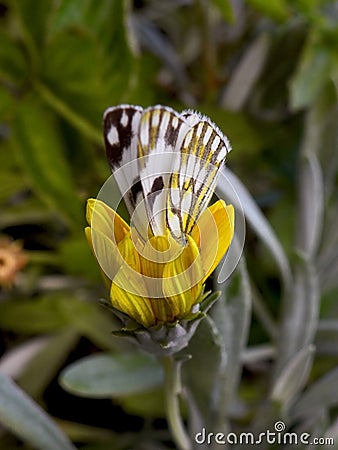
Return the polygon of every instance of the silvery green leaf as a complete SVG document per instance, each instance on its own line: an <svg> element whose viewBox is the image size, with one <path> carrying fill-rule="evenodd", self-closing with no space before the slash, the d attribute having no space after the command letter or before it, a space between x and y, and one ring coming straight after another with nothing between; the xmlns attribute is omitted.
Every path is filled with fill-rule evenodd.
<svg viewBox="0 0 338 450"><path fill-rule="evenodd" d="M312 343L314 338L318 322L320 295L319 277L315 260L322 235L323 227L324 201L324 186L321 168L317 156L321 150L320 134L319 125L313 119L317 116L313 111L308 114L305 129L305 133L301 147L298 176L298 195L296 233L296 241L295 245L299 258L295 265L294 283L288 294L284 296L280 333L283 338L278 340L278 357L276 373L282 370L287 360L303 347Z"/></svg>
<svg viewBox="0 0 338 450"><path fill-rule="evenodd" d="M47 414L23 391L8 378L4 374L0 373L0 423L10 431L35 449L42 450L75 450L75 448L68 439Z"/></svg>
<svg viewBox="0 0 338 450"><path fill-rule="evenodd" d="M221 198L225 198L236 206L238 203L238 198L242 205L246 220L247 220L256 233L268 248L274 257L280 271L286 289L291 285L291 271L287 257L278 239L269 223L257 205L249 192L244 185L234 173L227 168L224 168L224 173L226 177L230 182L234 188L233 191L237 194L237 198L232 191L226 189L222 186L218 184L216 191Z"/></svg>
<svg viewBox="0 0 338 450"><path fill-rule="evenodd" d="M48 345L51 339L49 336L39 336L31 339L23 343L18 345L12 349L8 351L1 357L0 362L0 371L4 374L12 378L16 378L24 371L26 367L34 357L37 354L44 348Z"/></svg>
<svg viewBox="0 0 338 450"><path fill-rule="evenodd" d="M303 348L313 343L318 323L319 305L320 297L318 283L318 276L313 265L308 262L299 260L295 269L294 284L288 295L284 295L284 302L282 312L281 324L279 334L280 336L277 343L277 359L275 371L276 377L283 370L289 359L294 357L295 354Z"/></svg>
<svg viewBox="0 0 338 450"><path fill-rule="evenodd" d="M314 261L322 231L324 197L323 196L323 185L321 169L316 155L317 147L313 145L311 137L313 133L310 122L307 122L306 130L303 142L299 170L299 181L296 232L296 247L299 257L295 265L293 286L284 297L280 333L283 338L278 340L278 357L276 373L282 370L287 360L303 347L312 343L314 338L318 321L320 295L318 273Z"/></svg>
<svg viewBox="0 0 338 450"><path fill-rule="evenodd" d="M248 48L235 69L230 80L227 84L226 90L221 101L222 106L227 109L234 111L240 111L251 92L256 82L262 71L270 46L270 40L269 35L265 33L258 34L258 36Z"/></svg>
<svg viewBox="0 0 338 450"><path fill-rule="evenodd" d="M311 384L294 405L292 409L292 416L295 420L304 415L309 414L309 411L316 410L323 408L327 408L338 404L338 392L337 388L338 372L338 367L333 369Z"/></svg>
<svg viewBox="0 0 338 450"><path fill-rule="evenodd" d="M320 285L324 292L336 288L338 285L338 230L337 226L338 220L338 208L329 208L325 214L325 224L323 232L323 240L317 262Z"/></svg>
<svg viewBox="0 0 338 450"><path fill-rule="evenodd" d="M328 200L333 193L335 185L335 180L338 163L338 112L337 91L330 83L321 94L315 103L311 107L306 116L304 141L302 145L302 151L308 154L314 154L317 156L323 171L323 181L325 185L325 195Z"/></svg>
<svg viewBox="0 0 338 450"><path fill-rule="evenodd" d="M251 305L251 292L249 279L244 258L242 257L236 270L230 279L222 284L221 286L217 285L223 293L212 311L213 318L219 334L220 335L223 352L222 364L219 369L219 373L214 388L214 400L217 420L221 423L225 415L229 414L229 410L236 397L236 393L241 373L242 363L241 356L247 341L250 323Z"/></svg>
<svg viewBox="0 0 338 450"><path fill-rule="evenodd" d="M191 339L188 348L183 350L184 354L188 353L193 357L182 365L182 374L184 382L184 386L187 387L190 399L189 403L195 408L194 414L198 413L203 419L204 426L210 425L211 416L211 412L213 405L213 400L212 395L217 378L220 366L224 358L224 355L219 333L215 324L208 315L199 325L195 333Z"/></svg>
<svg viewBox="0 0 338 450"><path fill-rule="evenodd" d="M296 249L306 258L311 258L314 256L318 246L322 228L324 202L323 187L323 183L321 169L316 155L307 153L306 148L299 167L299 186L298 195L299 195L297 212L296 245Z"/></svg>
<svg viewBox="0 0 338 450"><path fill-rule="evenodd" d="M157 363L156 359L149 355L136 352L127 354L98 354L89 356L77 361L69 366L61 373L60 380L61 385L68 391L76 395L93 398L109 398L147 391L152 389L161 385L163 381L163 375L161 366Z"/></svg>
<svg viewBox="0 0 338 450"><path fill-rule="evenodd" d="M80 335L73 329L66 329L61 332L54 334L48 338L47 344L33 357L18 379L18 383L25 391L27 393L35 399L37 398L41 398L45 390L50 384L55 377L55 374L61 369L70 353L75 347L80 337Z"/></svg>
<svg viewBox="0 0 338 450"><path fill-rule="evenodd" d="M257 363L257 362L268 359L271 359L275 357L275 349L272 345L268 344L260 344L262 345L251 346L247 348L243 351L241 359L244 364L248 364L248 365Z"/></svg>
<svg viewBox="0 0 338 450"><path fill-rule="evenodd" d="M78 339L77 333L73 330L66 329L65 331L49 336L41 336L33 338L7 351L0 360L0 371L11 378L15 378L22 389L33 398L38 398L44 391L62 365Z"/></svg>
<svg viewBox="0 0 338 450"><path fill-rule="evenodd" d="M311 344L298 352L285 366L276 380L271 393L271 399L281 405L282 411L287 411L289 407L295 400L301 390L304 386L308 378L312 365L313 357L315 348Z"/></svg>

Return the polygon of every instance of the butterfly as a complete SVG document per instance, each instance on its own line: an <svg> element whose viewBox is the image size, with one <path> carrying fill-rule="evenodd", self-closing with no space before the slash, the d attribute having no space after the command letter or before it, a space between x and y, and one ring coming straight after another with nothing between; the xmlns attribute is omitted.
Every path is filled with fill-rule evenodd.
<svg viewBox="0 0 338 450"><path fill-rule="evenodd" d="M131 224L136 228L141 239L145 242L150 235L165 235L168 230L177 242L185 243L185 235L190 233L200 215L209 203L215 187L218 173L223 164L231 147L228 139L208 117L191 110L186 110L180 113L169 107L158 105L144 109L139 106L125 104L109 108L105 111L103 124L105 147L110 166L131 218Z"/></svg>

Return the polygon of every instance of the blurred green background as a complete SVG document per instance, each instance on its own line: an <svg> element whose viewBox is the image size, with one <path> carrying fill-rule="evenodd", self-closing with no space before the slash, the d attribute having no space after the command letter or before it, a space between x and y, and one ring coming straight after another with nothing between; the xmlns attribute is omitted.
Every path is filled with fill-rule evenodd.
<svg viewBox="0 0 338 450"><path fill-rule="evenodd" d="M127 345L110 335L116 324L110 314L98 305L97 299L108 296L84 236L86 198L95 197L110 173L104 150L101 126L103 112L107 107L123 103L148 105L163 104L179 109L194 108L208 115L229 138L233 148L227 164L251 194L249 203L243 205L249 224L244 252L254 313L245 331L252 352L241 360L235 397L240 399L238 409L227 413L230 421L240 427L262 416L261 405L267 400L269 382L291 356L308 344L316 343L316 355L299 387L299 391L335 368L338 355L338 256L337 159L338 115L337 100L338 78L338 2L331 0L131 0L0 0L0 222L0 284L0 369L12 378L51 415L74 441L87 448L171 448L161 406L142 394L106 400L83 400L63 391L56 380L62 368L81 357L104 350L120 353ZM323 422L322 433L335 423L337 432L338 371L330 372L332 381L315 420ZM27 448L10 433L0 430L0 449ZM16 260L11 278L4 271ZM256 206L265 214L256 218ZM132 438L142 430L142 438ZM20 245L25 250L20 260ZM270 227L264 239L265 226ZM325 396L320 390L317 399Z"/></svg>

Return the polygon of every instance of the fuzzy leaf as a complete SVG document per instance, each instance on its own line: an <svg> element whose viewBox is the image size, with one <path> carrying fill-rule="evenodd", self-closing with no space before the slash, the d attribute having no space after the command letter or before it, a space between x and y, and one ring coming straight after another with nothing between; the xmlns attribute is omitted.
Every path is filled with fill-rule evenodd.
<svg viewBox="0 0 338 450"><path fill-rule="evenodd" d="M93 398L107 398L124 396L147 391L161 385L163 378L162 370L154 358L148 355L137 353L133 353L116 355L106 354L93 355L82 359L67 367L62 373L60 377L60 383L66 390L76 395Z"/></svg>
<svg viewBox="0 0 338 450"><path fill-rule="evenodd" d="M42 349L32 358L24 369L22 374L18 378L18 382L23 389L31 396L34 398L40 398L47 387L55 377L55 375L60 369L64 365L65 361L69 354L74 348L79 339L79 334L70 329L51 336Z"/></svg>
<svg viewBox="0 0 338 450"><path fill-rule="evenodd" d="M235 210L239 200L242 205L246 219L257 234L268 248L273 256L280 270L286 290L290 285L291 281L291 271L287 257L278 239L269 223L244 185L233 172L226 168L225 168L223 172L232 185L237 195L230 198L232 191L228 190L224 186L218 185L217 191L221 199L226 197L227 201L235 205Z"/></svg>
<svg viewBox="0 0 338 450"><path fill-rule="evenodd" d="M337 388L338 368L335 368L327 373L310 385L295 404L291 412L292 418L297 419L304 415L307 415L311 411L318 411L324 408L328 408L338 404L338 392Z"/></svg>
<svg viewBox="0 0 338 450"><path fill-rule="evenodd" d="M315 154L310 154L306 153L302 159L299 170L299 179L298 222L296 241L296 248L301 254L307 258L313 258L315 254L320 241L322 228L324 207L324 189L321 169L317 158Z"/></svg>
<svg viewBox="0 0 338 450"><path fill-rule="evenodd" d="M318 286L318 276L312 264L300 260L295 268L294 283L293 287L284 298L285 301L279 339L278 342L276 373L277 374L284 370L283 368L289 359L294 357L295 354L303 348L313 343L318 323L319 305L320 296Z"/></svg>
<svg viewBox="0 0 338 450"><path fill-rule="evenodd" d="M224 107L234 111L239 111L243 108L255 85L263 69L268 53L270 45L270 39L268 34L262 34L257 37L249 47L237 66L232 75L230 82L228 83L222 103Z"/></svg>
<svg viewBox="0 0 338 450"><path fill-rule="evenodd" d="M13 433L36 449L41 450L75 450L75 448L68 439L40 407L35 403L17 386L8 378L0 372L0 422Z"/></svg>
<svg viewBox="0 0 338 450"><path fill-rule="evenodd" d="M213 405L213 397L214 387L220 366L224 360L225 356L221 343L221 339L217 329L211 318L208 315L199 325L194 335L191 339L188 348L183 350L183 354L191 354L193 357L182 365L182 373L185 381L185 385L189 388L189 392L192 398L191 403L194 405L201 416L204 424L209 424Z"/></svg>
<svg viewBox="0 0 338 450"><path fill-rule="evenodd" d="M285 411L289 408L290 404L293 403L300 391L304 386L308 378L312 365L314 350L314 346L309 345L298 352L284 368L275 382L271 395L271 399L277 402L281 405L281 409Z"/></svg>
<svg viewBox="0 0 338 450"><path fill-rule="evenodd" d="M213 317L220 336L223 349L225 356L224 365L220 368L218 378L215 385L217 404L216 410L218 411L217 417L220 423L215 425L216 427L222 423L224 415L228 415L230 407L235 399L238 386L241 375L242 364L241 357L245 347L249 332L251 309L251 292L249 279L244 258L242 258L236 270L231 278L217 287L221 289L222 293L221 297L216 304L212 312Z"/></svg>

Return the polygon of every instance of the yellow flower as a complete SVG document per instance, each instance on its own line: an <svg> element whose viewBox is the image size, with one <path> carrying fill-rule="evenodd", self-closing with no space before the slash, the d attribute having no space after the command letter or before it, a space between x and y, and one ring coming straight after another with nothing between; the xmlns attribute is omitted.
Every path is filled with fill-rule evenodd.
<svg viewBox="0 0 338 450"><path fill-rule="evenodd" d="M206 280L216 267L226 252L232 240L234 231L234 210L232 205L227 205L221 199L205 210L198 219L189 235L185 235L186 241L183 245L175 240L169 232L163 236L150 236L146 244L141 240L134 228L130 227L116 212L100 200L89 199L87 205L87 220L90 226L86 228L86 235L89 242L110 286L110 300L113 308L129 317L145 328L166 324L173 324L188 318L198 309L198 305L203 299L203 287Z"/></svg>

